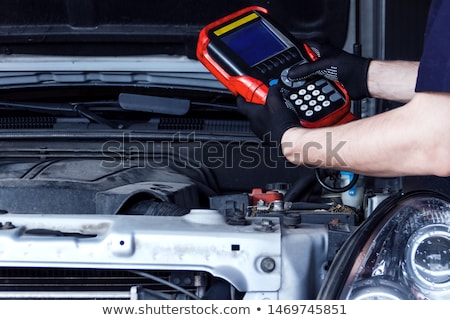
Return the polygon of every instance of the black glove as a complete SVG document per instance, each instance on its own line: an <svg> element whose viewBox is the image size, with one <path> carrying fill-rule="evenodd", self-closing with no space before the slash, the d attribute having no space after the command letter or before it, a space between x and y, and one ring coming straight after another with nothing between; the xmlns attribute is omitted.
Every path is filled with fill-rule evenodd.
<svg viewBox="0 0 450 320"><path fill-rule="evenodd" d="M295 66L288 72L288 77L294 80L301 80L309 77L313 75L320 75L332 81L339 81L345 88L352 99L357 100L370 97L367 85L367 75L368 69L371 59L360 57L360 56L348 53L329 44L320 43L311 41L307 43L319 58L317 61L305 64Z"/></svg>
<svg viewBox="0 0 450 320"><path fill-rule="evenodd" d="M295 110L290 103L283 98L279 86L274 86L269 88L269 90L265 106L246 102L242 97L237 97L237 104L239 112L245 115L250 121L252 131L264 142L268 143L273 142L280 144L282 136L287 129L294 127L300 127L299 118Z"/></svg>

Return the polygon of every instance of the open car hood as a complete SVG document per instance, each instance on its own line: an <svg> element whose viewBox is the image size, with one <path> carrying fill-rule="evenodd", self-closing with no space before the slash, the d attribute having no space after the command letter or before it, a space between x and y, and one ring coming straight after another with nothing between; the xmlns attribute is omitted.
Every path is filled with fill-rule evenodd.
<svg viewBox="0 0 450 320"><path fill-rule="evenodd" d="M282 21L293 34L300 38L320 38L328 40L339 47L344 45L348 21L349 1L335 1L331 0L309 1L288 0L271 2L263 1L231 1L213 2L205 0L183 1L173 0L161 1L131 0L126 2L118 0L103 1L81 0L44 0L40 1L20 0L6 0L0 2L0 51L6 54L98 55L159 54L157 53L184 55L194 58L196 42L199 32L203 26L227 14L247 6L256 5L265 7L277 20Z"/></svg>

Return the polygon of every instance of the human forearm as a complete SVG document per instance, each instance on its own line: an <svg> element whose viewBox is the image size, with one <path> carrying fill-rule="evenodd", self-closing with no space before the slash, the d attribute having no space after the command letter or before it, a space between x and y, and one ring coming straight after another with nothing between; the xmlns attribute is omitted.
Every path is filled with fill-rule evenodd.
<svg viewBox="0 0 450 320"><path fill-rule="evenodd" d="M287 159L294 164L325 167L350 171L373 176L425 175L430 174L444 176L450 175L450 136L448 132L447 120L450 116L450 94L417 94L410 103L402 107L378 115L339 126L315 129L293 128L286 131L282 138L283 152Z"/></svg>
<svg viewBox="0 0 450 320"><path fill-rule="evenodd" d="M401 102L407 102L411 100L414 95L415 86L416 82L419 63L412 61L386 61L374 60L370 62L367 78L368 89L371 96L377 98Z"/></svg>

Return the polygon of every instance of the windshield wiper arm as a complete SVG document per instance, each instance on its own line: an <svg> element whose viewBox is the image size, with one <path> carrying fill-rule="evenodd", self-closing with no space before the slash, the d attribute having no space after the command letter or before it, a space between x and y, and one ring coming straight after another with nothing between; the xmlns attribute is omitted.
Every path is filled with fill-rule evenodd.
<svg viewBox="0 0 450 320"><path fill-rule="evenodd" d="M121 110L128 111L133 111L162 114L180 116L186 115L189 111L192 105L224 110L237 110L236 106L205 102L191 101L190 99L167 97L150 96L137 94L120 93L116 103ZM42 102L0 101L0 107L38 112L51 113L63 113L81 116L93 122L105 125L111 128L123 128L123 124L118 124L113 121L110 121L90 110L87 106L96 106L97 102L76 102L66 103ZM99 103L104 105L104 101Z"/></svg>

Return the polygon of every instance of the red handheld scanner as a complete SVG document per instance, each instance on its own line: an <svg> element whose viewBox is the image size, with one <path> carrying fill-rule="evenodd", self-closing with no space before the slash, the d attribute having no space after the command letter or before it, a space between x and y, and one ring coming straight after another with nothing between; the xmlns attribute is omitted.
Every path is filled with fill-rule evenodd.
<svg viewBox="0 0 450 320"><path fill-rule="evenodd" d="M199 60L232 94L241 96L248 102L259 104L265 104L269 86L273 83L278 83L282 73L295 64L313 62L319 58L308 45L301 43L281 26L270 17L267 9L256 6L251 6L228 15L205 26L200 33L196 53ZM331 106L319 105L302 105L299 99L292 102L305 112L299 119L302 126L311 128L328 126L345 123L354 119L354 115L350 111L350 98L344 87L338 82L322 80L328 82L319 89L331 91L330 98L338 99L331 102ZM303 81L293 84L289 90L296 96L305 85L305 90L314 83ZM319 83L316 76L315 82Z"/></svg>

